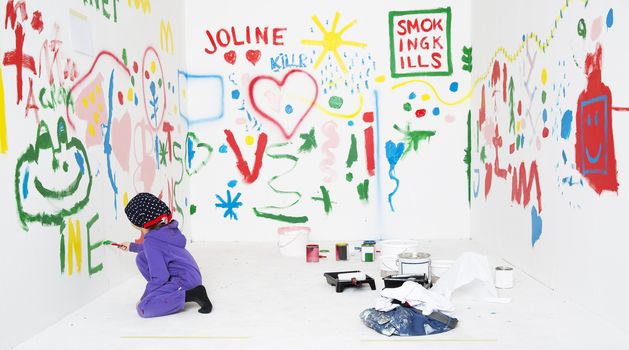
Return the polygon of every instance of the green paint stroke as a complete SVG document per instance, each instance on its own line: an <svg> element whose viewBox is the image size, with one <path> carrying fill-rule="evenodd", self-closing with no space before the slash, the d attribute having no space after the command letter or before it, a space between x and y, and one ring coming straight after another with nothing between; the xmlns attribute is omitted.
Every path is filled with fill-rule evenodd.
<svg viewBox="0 0 629 350"><path fill-rule="evenodd" d="M258 217L265 218L277 221L289 223L305 223L309 220L307 216L300 216L298 217L294 216L290 216L267 213L258 211L256 208L253 208L254 214Z"/></svg>
<svg viewBox="0 0 629 350"><path fill-rule="evenodd" d="M167 165L166 156L168 155L168 151L166 142L161 142L160 140L159 145L160 143L159 147L160 165Z"/></svg>
<svg viewBox="0 0 629 350"><path fill-rule="evenodd" d="M357 142L355 134L351 134L351 143L347 158L346 163L347 168L350 168L357 159L358 157L357 146Z"/></svg>
<svg viewBox="0 0 629 350"><path fill-rule="evenodd" d="M348 172L345 177L347 182L351 182L353 179L353 174L350 172Z"/></svg>
<svg viewBox="0 0 629 350"><path fill-rule="evenodd" d="M47 124L43 120L39 124L35 143L28 146L27 150L19 157L16 164L14 188L18 215L24 230L28 232L28 222L39 222L45 226L58 226L63 224L64 218L76 214L86 206L89 201L92 184L92 175L87 152L82 142L74 137L68 140L66 124L63 118L58 119L57 130L58 148L54 147ZM58 166L58 158L63 155L68 159L75 159L77 164L77 174L74 180L64 189L49 189L35 176L33 182L37 191L28 196L28 201L40 200L48 204L47 208L37 212L29 212L30 207L24 207L21 189L23 185L24 178L23 169L29 166L32 174L36 168L45 169L47 165L54 173ZM40 152L52 152L52 164L45 164L39 161ZM84 187L84 193L76 196L80 187ZM36 192L42 197L33 196Z"/></svg>
<svg viewBox="0 0 629 350"><path fill-rule="evenodd" d="M103 263L100 263L96 266L92 267L92 258L91 260L92 251L96 249L105 244L105 242L109 242L110 245L112 241L99 241L92 245L91 242L91 235L90 230L93 225L97 222L100 216L97 212L86 224L87 232L87 239L88 271L90 276L103 270Z"/></svg>
<svg viewBox="0 0 629 350"><path fill-rule="evenodd" d="M463 64L462 68L463 70L471 73L471 72L473 68L472 60L473 62L472 53L472 47L469 47L463 46L462 50L463 54L461 58Z"/></svg>
<svg viewBox="0 0 629 350"><path fill-rule="evenodd" d="M209 162L213 149L209 144L204 143L200 141L196 134L192 132L188 132L186 136L185 143L185 153L184 158L187 160L183 162L186 173L189 175L195 175ZM188 169L190 168L186 165L199 154L199 149L203 149L207 150L207 154L203 160L193 169ZM180 148L182 146L178 144ZM193 148L196 147L196 150ZM174 148L173 151L174 154Z"/></svg>
<svg viewBox="0 0 629 350"><path fill-rule="evenodd" d="M329 106L334 109L339 109L342 107L343 103L344 102L342 97L338 96L331 96L328 102Z"/></svg>
<svg viewBox="0 0 629 350"><path fill-rule="evenodd" d="M404 140L407 145L402 156L406 156L409 151L410 153L411 147L415 151L417 151L419 147L420 142L427 140L429 140L432 136L436 135L436 131L428 130L410 130L410 123L408 123L405 129L401 129L398 125L395 124L393 125L394 129L400 132L404 135Z"/></svg>
<svg viewBox="0 0 629 350"><path fill-rule="evenodd" d="M295 200L289 204L284 206L268 206L260 207L264 212L257 209L258 208L252 208L256 216L284 222L295 223L301 223L306 222L309 219L305 216L297 217L267 213L266 210L271 209L287 209L292 207L300 201L302 197L301 193L296 191L286 191L280 190L273 186L273 182L274 182L281 177L291 172L296 168L299 158L290 154L273 154L269 152L274 149L283 147L289 144L287 141L283 143L279 143L268 146L265 152L267 156L273 159L285 159L291 161L293 164L288 170L280 174L271 177L267 184L274 193L295 196ZM301 221L305 219L306 221Z"/></svg>
<svg viewBox="0 0 629 350"><path fill-rule="evenodd" d="M124 63L125 66L128 66L128 61L126 48L123 48L122 55L122 59Z"/></svg>
<svg viewBox="0 0 629 350"><path fill-rule="evenodd" d="M482 163L485 163L487 158L486 153L486 151L485 146L483 146L480 153L480 158Z"/></svg>
<svg viewBox="0 0 629 350"><path fill-rule="evenodd" d="M320 188L322 195L322 197L311 197L313 200L318 201L323 201L324 205L324 210L326 214L330 213L332 209L332 203L330 197L329 192L326 187L322 185Z"/></svg>
<svg viewBox="0 0 629 350"><path fill-rule="evenodd" d="M509 131L512 131L515 135L515 114L514 109L515 111L514 94L514 84L513 77L511 77L510 80L508 89L509 91L509 100L510 114Z"/></svg>
<svg viewBox="0 0 629 350"><path fill-rule="evenodd" d="M173 154L173 158L180 164L181 169L180 173L181 175L179 180L175 181L173 188L173 194L176 210L180 213L184 213L183 209L180 206L177 200L177 186L183 182L185 165L183 160L181 156L179 156L177 151L179 151L182 149L181 145L177 142L173 142L173 146L172 150ZM181 217L182 223L181 221L182 227L185 223L185 217L183 214Z"/></svg>
<svg viewBox="0 0 629 350"><path fill-rule="evenodd" d="M577 30L578 35L584 39L586 38L587 32L586 24L583 18L582 18L578 21Z"/></svg>
<svg viewBox="0 0 629 350"><path fill-rule="evenodd" d="M315 135L314 132L315 132L314 128L310 128L312 129L307 133L304 133L300 134L300 138L304 140L303 144L302 144L298 150L299 153L309 152L318 147L317 146Z"/></svg>
<svg viewBox="0 0 629 350"><path fill-rule="evenodd" d="M467 146L465 150L464 161L467 167L466 171L468 184L468 205L471 206L471 111L468 111L467 124Z"/></svg>
<svg viewBox="0 0 629 350"><path fill-rule="evenodd" d="M358 184L357 186L357 190L359 197L359 199L363 201L368 202L369 190L369 179L365 179L363 182Z"/></svg>
<svg viewBox="0 0 629 350"><path fill-rule="evenodd" d="M60 271L62 275L65 271L65 237L63 232L64 232L66 226L64 221L59 225L60 231L60 250L59 248L60 254Z"/></svg>
<svg viewBox="0 0 629 350"><path fill-rule="evenodd" d="M197 209L196 205L192 204L194 205L191 205L189 210L190 214L190 215L194 215L196 213Z"/></svg>

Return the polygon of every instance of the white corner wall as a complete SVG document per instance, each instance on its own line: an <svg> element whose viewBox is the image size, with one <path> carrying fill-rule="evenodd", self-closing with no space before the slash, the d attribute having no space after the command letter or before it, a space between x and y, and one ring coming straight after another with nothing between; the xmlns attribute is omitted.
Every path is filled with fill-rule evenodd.
<svg viewBox="0 0 629 350"><path fill-rule="evenodd" d="M629 303L625 302L629 284L624 276L629 260L626 248L629 244L625 217L629 202L626 190L626 170L629 166L627 135L629 124L627 109L629 105L626 64L629 54L625 42L629 27L626 16L629 11L629 3L618 1L475 1L472 7L472 31L474 47L474 96L472 104L474 141L472 154L474 199L472 206L472 238L492 247L505 259L548 286L627 330L629 323L625 316L629 311ZM587 55L595 52L598 44L602 52L601 69L602 81L597 81L595 69L586 74ZM496 126L503 145L496 139ZM537 178L531 165L537 165ZM514 124L510 129L512 109ZM520 182L522 173L527 181ZM485 90L483 116L483 86ZM508 78L505 85L505 66Z"/></svg>
<svg viewBox="0 0 629 350"><path fill-rule="evenodd" d="M136 273L132 256L102 244L103 240L124 241L137 238L137 234L129 225L123 211L125 201L139 191L159 192L176 212L175 217L182 221L188 191L183 160L187 150L186 129L177 112L177 70L185 67L184 12L181 4L162 0L106 1L49 1L39 0L11 1L5 0L1 2L0 59L0 166L1 220L3 224L3 252L0 256L3 274L3 285L0 300L0 350L13 347ZM157 114L149 103L156 100ZM151 93L151 83L156 84L155 93ZM163 22L165 27L160 39L160 27ZM21 45L23 56L18 58Z"/></svg>
<svg viewBox="0 0 629 350"><path fill-rule="evenodd" d="M218 7L211 2L190 0L186 4L187 109L185 113L192 131L213 149L209 163L191 178L191 203L197 208L192 218L194 240L277 240L277 230L311 229L310 240L354 240L388 238L469 238L468 182L464 158L467 145L467 119L469 100L461 97L469 88L470 73L462 69L463 46L470 46L470 3L460 1L387 2L339 1L296 2L292 1L228 1ZM397 73L446 71L445 75L392 77L390 46L398 56L398 38L389 39L389 15L396 11L430 11L451 8L451 39L446 41L445 9L435 14L396 14L391 29L432 47L450 45L451 65L443 58L439 68L409 68ZM426 19L424 31L409 34L398 26L398 19ZM413 137L417 145L401 158L395 151L413 147ZM335 33L350 43L336 46ZM254 171L257 151L261 160L258 174ZM424 53L422 65L428 65L432 55ZM237 152L243 154L240 169L237 162ZM306 146L314 137L317 148ZM373 173L369 172L370 156L373 160ZM363 119L373 113L376 120ZM430 131L436 134L423 141ZM356 140L353 154L352 137Z"/></svg>

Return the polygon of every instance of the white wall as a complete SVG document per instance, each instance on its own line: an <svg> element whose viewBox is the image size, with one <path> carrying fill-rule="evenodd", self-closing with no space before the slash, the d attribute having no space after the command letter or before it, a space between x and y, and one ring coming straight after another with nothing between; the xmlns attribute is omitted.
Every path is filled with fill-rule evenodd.
<svg viewBox="0 0 629 350"><path fill-rule="evenodd" d="M619 1L553 1L476 1L473 6L474 78L480 77L474 92L472 112L474 124L480 119L481 86L485 85L486 121L480 131L480 141L473 148L473 170L478 169L479 177L472 177L479 191L472 204L472 237L495 248L498 253L521 269L569 298L606 317L628 331L629 323L624 316L629 310L629 304L625 301L628 289L625 268L629 263L625 213L629 203L625 187L629 156L626 138L629 124L626 111L612 110L611 107L629 107L626 64L629 54L626 45L628 3ZM531 162L535 161L538 167L542 206L538 205L534 185L528 205L519 204L512 197L512 173L502 179L493 174L489 191L486 185L486 164L494 164L496 153L491 138L494 121L497 125L504 145L498 150L501 169L525 163L528 177ZM602 82L611 90L607 140L603 130L577 118L577 111L595 97L606 95L593 87L579 100L588 83L585 68L586 55L595 51L596 45L602 46ZM515 121L522 123L520 132L509 132L510 109L508 95L506 104L502 98L502 68L505 61L509 77L514 80ZM491 75L484 77L498 48L504 48L510 56L498 52L496 58L500 63L500 79L495 89L490 83ZM596 157L598 144L602 144L602 158L589 160L577 157L578 151L588 144L591 156ZM535 40L527 39L522 51L517 51L529 33L536 33L546 50L541 50ZM517 134L524 135L523 147L510 154L509 145L516 142ZM563 123L566 137L562 137L562 120L567 111L572 111L572 121ZM578 35L579 19L583 19L587 32L584 38ZM541 217L541 233L534 235L537 216ZM613 168L611 147L615 152L617 177ZM599 187L599 183L615 183L619 184L617 191L611 185ZM595 170L607 171L607 175L596 178ZM522 117L517 112L517 101L522 101ZM481 161L480 152L485 147L487 160ZM547 100L542 102L541 91L547 91ZM605 109L599 109L601 126ZM544 108L547 112L547 120L543 120ZM548 128L548 136L544 137L544 127ZM537 92L531 97L527 90ZM547 80L542 81L543 69Z"/></svg>
<svg viewBox="0 0 629 350"><path fill-rule="evenodd" d="M188 190L182 162L166 157L165 164L157 165L153 145L156 135L159 143L167 144L167 134L162 131L166 121L174 127L170 140L183 146L173 154L184 159L186 129L176 111L177 70L184 67L184 48L183 7L166 1L59 1L27 0L10 2L14 5L25 4L27 19L23 20L19 10L14 28L9 21L0 31L0 55L6 62L1 66L0 101L0 178L1 208L0 219L3 223L3 252L0 257L3 268L3 285L0 300L0 349L12 347L136 273L132 255L125 255L111 247L99 245L104 240L122 241L137 238L137 233L131 229L123 212L125 201L139 191L163 192L165 200L174 208L178 207L175 217L182 220L182 211L189 210L185 203ZM16 31L20 25L25 33L23 52L32 57L33 70L22 69L22 99L18 102L17 68L5 60L16 45ZM144 102L150 100L150 81L158 82L160 76L165 89L157 89L159 122L148 126L150 115L145 111ZM39 153L34 153L39 122L47 124L54 151L40 142ZM174 49L160 46L160 20L171 24ZM144 53L150 77L142 79L142 72L133 72L133 62L138 62L141 70ZM68 143L60 142L57 124L60 118L65 121ZM2 24L7 16L7 0L0 5ZM50 81L46 62L46 42L53 75ZM77 74L64 75L64 68L75 65ZM66 116L65 97L71 91L71 106ZM169 196L168 183L175 184L176 196ZM37 30L37 12L41 13L42 31ZM110 80L113 88L112 103L108 102ZM133 99L138 98L138 105L127 99L129 88ZM147 143L142 147L142 130L146 130ZM111 128L107 128L110 106L112 111ZM120 63L126 48L126 68ZM29 100L30 80L34 99ZM38 111L26 108L31 104L37 105ZM150 71L152 61L156 61L155 72ZM122 105L118 98L118 91L122 92ZM53 153L59 167L54 166ZM86 38L78 41L77 34ZM42 142L47 138L40 132Z"/></svg>
<svg viewBox="0 0 629 350"><path fill-rule="evenodd" d="M216 5L210 1L186 1L187 73L197 76L188 79L187 114L192 130L214 149L208 165L191 178L191 201L198 210L192 217L194 240L276 240L278 228L298 225L311 228L311 240L357 240L375 238L469 238L468 184L464 159L467 137L468 98L453 104L462 94L449 91L450 83L458 82L458 91L468 91L470 74L462 69L462 47L470 45L470 4L466 2L425 1L413 4L404 1L382 2L342 1L295 2L285 1L230 1ZM390 66L389 11L428 10L450 6L451 10L451 75L392 78ZM409 146L393 125L412 130L433 131L437 134L398 161L394 173L400 182L398 191L392 197L393 211L388 198L396 183L391 179L385 146L388 141ZM363 47L341 45L337 52L348 70L345 74L330 51L319 66L315 67L323 46L309 44L324 37L314 20L315 15L327 32L333 27L335 14L339 14L335 32L356 20L342 35L342 39L367 44ZM259 176L248 184L236 167L236 157L227 141L225 130L231 131L249 167L253 167L256 145L262 134L268 135L267 154L263 155ZM375 131L375 175L369 176L363 131L371 125ZM243 204L234 210L237 217L224 216L226 209L215 206L221 202L216 196L227 198L227 190ZM254 41L256 27L277 29L282 38L265 44ZM313 130L318 147L310 152L298 152L304 141L300 136ZM254 208L261 212L304 219L299 223L261 217L254 213ZM352 134L356 136L357 160L348 170L347 163ZM291 74L282 90L266 76L281 81L292 67L304 71ZM368 200L360 200L357 185L369 180ZM321 200L324 196L320 186L324 186L331 199L331 210L327 214ZM363 122L362 117L365 112L377 112L377 123ZM335 110L328 102L333 96L342 97L343 105ZM307 108L315 95L315 86L308 77L315 79L318 90L315 107L308 112ZM216 42L217 32L224 47L212 45L207 30ZM271 117L287 130L284 136L280 128L261 114ZM290 67L273 65L273 61L281 62L287 56ZM417 109L426 109L426 116L419 118L415 115ZM287 104L294 108L292 116L284 110ZM398 83L421 80L394 89ZM302 124L295 126L301 115L305 115ZM247 93L253 84L253 100ZM354 177L350 182L345 178L348 172ZM256 49L260 52L259 62L255 60ZM252 39L247 41L247 26ZM252 102L261 105L258 112ZM439 108L438 115L432 113L434 108ZM287 142L285 146L270 146ZM403 109L408 102L410 111Z"/></svg>

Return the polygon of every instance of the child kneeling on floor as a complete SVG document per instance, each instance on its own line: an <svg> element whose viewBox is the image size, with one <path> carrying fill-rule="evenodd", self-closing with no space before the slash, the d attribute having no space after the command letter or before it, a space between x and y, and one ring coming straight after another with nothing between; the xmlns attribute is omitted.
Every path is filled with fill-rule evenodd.
<svg viewBox="0 0 629 350"><path fill-rule="evenodd" d="M166 315L178 312L184 309L185 302L195 302L200 305L199 313L211 313L212 305L202 284L201 274L198 265L190 253L185 249L186 239L178 227L178 222L172 219L171 211L165 203L150 193L140 193L130 200L125 208L125 212L132 225L144 235L144 243L140 244L125 242L120 245L120 249L137 253L136 263L142 275L148 282L144 292L137 305L137 312L142 317L153 317Z"/></svg>

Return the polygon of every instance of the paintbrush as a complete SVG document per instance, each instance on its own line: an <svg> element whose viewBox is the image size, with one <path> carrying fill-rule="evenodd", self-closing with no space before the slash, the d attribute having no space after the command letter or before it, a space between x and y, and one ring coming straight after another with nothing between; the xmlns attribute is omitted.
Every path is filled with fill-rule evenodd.
<svg viewBox="0 0 629 350"><path fill-rule="evenodd" d="M111 241L112 240L105 240L101 243L104 245L111 245L119 248L122 247L124 246L121 244L116 243Z"/></svg>

